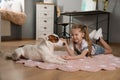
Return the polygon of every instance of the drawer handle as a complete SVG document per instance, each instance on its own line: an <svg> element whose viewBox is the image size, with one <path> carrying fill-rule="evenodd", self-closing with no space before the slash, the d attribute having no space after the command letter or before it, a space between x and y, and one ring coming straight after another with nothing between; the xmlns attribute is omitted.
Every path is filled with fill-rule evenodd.
<svg viewBox="0 0 120 80"><path fill-rule="evenodd" d="M47 22L47 20L44 20L44 22Z"/></svg>
<svg viewBox="0 0 120 80"><path fill-rule="evenodd" d="M44 27L44 29L47 29L47 27Z"/></svg>
<svg viewBox="0 0 120 80"><path fill-rule="evenodd" d="M47 13L44 13L45 16L47 16Z"/></svg>
<svg viewBox="0 0 120 80"><path fill-rule="evenodd" d="M44 7L44 9L47 9L47 7Z"/></svg>
<svg viewBox="0 0 120 80"><path fill-rule="evenodd" d="M42 35L47 35L45 33Z"/></svg>

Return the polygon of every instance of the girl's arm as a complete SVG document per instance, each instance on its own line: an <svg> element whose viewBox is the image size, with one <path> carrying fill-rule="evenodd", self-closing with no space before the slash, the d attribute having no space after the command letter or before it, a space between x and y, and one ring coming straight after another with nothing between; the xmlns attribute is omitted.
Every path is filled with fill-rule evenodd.
<svg viewBox="0 0 120 80"><path fill-rule="evenodd" d="M71 60L84 58L88 52L88 50L83 50L81 54L76 56L64 56L63 58L67 60Z"/></svg>
<svg viewBox="0 0 120 80"><path fill-rule="evenodd" d="M64 45L66 50L70 56L75 56L74 50L70 49L66 40L64 39L60 39L66 44Z"/></svg>

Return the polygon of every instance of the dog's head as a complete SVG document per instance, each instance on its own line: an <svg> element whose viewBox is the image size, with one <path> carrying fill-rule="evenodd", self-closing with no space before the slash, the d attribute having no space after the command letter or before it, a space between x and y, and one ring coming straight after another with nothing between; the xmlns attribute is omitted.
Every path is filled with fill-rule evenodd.
<svg viewBox="0 0 120 80"><path fill-rule="evenodd" d="M60 40L59 36L55 34L52 34L48 36L47 39L47 40L51 42L56 46L63 46L64 44L62 40Z"/></svg>

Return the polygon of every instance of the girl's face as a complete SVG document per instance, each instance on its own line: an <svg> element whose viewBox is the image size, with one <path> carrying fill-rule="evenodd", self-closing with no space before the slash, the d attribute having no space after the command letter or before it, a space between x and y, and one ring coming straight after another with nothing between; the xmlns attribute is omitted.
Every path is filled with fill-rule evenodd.
<svg viewBox="0 0 120 80"><path fill-rule="evenodd" d="M73 34L71 34L73 42L80 43L82 40L84 36L84 34L81 30L80 28L75 28L77 29L72 29L71 32Z"/></svg>

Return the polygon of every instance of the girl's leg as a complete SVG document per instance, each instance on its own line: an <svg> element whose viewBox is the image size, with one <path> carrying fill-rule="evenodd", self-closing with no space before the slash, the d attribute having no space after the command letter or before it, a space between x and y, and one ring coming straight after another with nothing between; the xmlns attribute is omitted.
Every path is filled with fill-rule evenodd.
<svg viewBox="0 0 120 80"><path fill-rule="evenodd" d="M101 36L99 41L105 49L105 53L110 54L108 53L112 53L112 49L102 37Z"/></svg>

